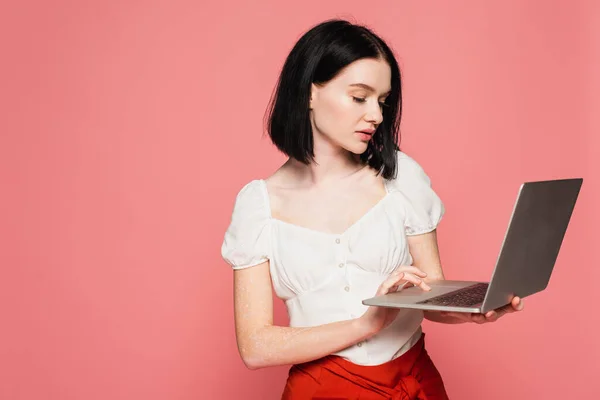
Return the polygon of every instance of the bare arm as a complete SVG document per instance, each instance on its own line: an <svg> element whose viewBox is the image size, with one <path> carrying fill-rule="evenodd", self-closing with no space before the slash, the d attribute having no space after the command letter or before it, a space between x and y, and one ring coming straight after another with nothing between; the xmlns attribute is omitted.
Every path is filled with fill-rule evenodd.
<svg viewBox="0 0 600 400"><path fill-rule="evenodd" d="M369 307L366 313L358 318L305 328L282 327L273 325L273 299L269 269L269 261L256 266L234 271L234 312L237 342L240 355L246 366L250 369L312 361L346 348L372 336L393 321L398 311L382 307ZM421 279L424 275L415 267L404 266L384 281L375 295L387 293L396 289L398 285L406 281L422 286Z"/></svg>
<svg viewBox="0 0 600 400"><path fill-rule="evenodd" d="M238 348L242 359L248 368L253 369L276 365L302 363L316 359L350 346L363 340L372 334L367 327L361 324L355 319L307 328L297 328L273 326L273 299L269 269L269 261L257 266L234 271L234 306L236 333Z"/></svg>

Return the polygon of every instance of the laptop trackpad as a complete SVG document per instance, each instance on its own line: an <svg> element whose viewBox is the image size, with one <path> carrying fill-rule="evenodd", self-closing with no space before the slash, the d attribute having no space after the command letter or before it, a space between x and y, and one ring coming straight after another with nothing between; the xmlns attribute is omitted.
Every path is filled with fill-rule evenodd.
<svg viewBox="0 0 600 400"><path fill-rule="evenodd" d="M466 287L476 284L478 282L466 281L441 281L427 282L431 289L430 291L425 291L419 287L413 287L405 288L393 293L389 293L387 296L395 298L401 298L405 301L417 300L422 300L441 295Z"/></svg>

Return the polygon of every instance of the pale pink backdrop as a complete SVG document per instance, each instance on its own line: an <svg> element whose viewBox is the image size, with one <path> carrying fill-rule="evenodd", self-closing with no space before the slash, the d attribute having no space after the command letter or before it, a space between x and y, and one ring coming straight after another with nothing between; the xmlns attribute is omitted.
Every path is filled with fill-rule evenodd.
<svg viewBox="0 0 600 400"><path fill-rule="evenodd" d="M600 6L595 1L326 1L195 2L191 1L19 1L0 5L1 84L0 89L1 230L0 253L0 398L13 400L200 399L277 399L283 386L288 367L249 371L241 364L235 345L232 311L232 273L218 254L237 191L249 180L267 176L284 160L262 136L262 116L285 56L302 32L328 17L347 17L371 26L393 45L404 71L405 105L402 147L425 167L448 210L439 232L442 258L448 278L487 279L491 273L520 181L581 176L586 180L548 290L527 300L525 312L486 326L425 324L430 352L442 373L451 399L592 399L600 394L597 285L600 280L598 249L600 153ZM283 305L276 301L276 322L286 323Z"/></svg>

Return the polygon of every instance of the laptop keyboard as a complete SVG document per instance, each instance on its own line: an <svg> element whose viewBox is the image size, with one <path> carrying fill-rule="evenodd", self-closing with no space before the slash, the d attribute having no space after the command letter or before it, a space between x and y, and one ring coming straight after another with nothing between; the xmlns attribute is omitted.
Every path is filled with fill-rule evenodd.
<svg viewBox="0 0 600 400"><path fill-rule="evenodd" d="M489 283L479 283L474 285L435 297L419 302L417 304L426 304L444 306L465 307L469 307L483 302Z"/></svg>

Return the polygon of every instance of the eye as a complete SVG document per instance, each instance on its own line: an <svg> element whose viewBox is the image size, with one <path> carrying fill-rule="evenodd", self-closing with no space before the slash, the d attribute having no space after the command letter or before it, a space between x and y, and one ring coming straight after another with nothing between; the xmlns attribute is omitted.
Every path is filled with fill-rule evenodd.
<svg viewBox="0 0 600 400"><path fill-rule="evenodd" d="M385 102L381 102L379 103L382 108L384 107L387 108L391 107L389 105L384 103Z"/></svg>
<svg viewBox="0 0 600 400"><path fill-rule="evenodd" d="M365 103L366 101L366 99L364 98L354 97L353 95L353 100L358 103Z"/></svg>

